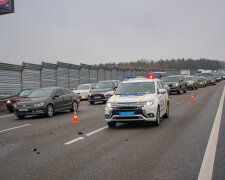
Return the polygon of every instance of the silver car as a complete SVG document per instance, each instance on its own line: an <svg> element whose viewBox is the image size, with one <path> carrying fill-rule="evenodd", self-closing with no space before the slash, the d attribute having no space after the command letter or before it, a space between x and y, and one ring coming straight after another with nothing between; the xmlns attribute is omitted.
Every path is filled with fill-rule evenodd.
<svg viewBox="0 0 225 180"><path fill-rule="evenodd" d="M78 109L79 103L80 101L78 95L74 93L70 90L66 88L52 87L54 88L42 88L34 91L23 100L16 103L14 107L15 111L14 111L18 118L21 119L25 118L26 115L36 115L45 114L49 117L53 116L55 112L67 110L73 111Z"/></svg>
<svg viewBox="0 0 225 180"><path fill-rule="evenodd" d="M78 85L75 89L74 91L73 89L73 92L78 94L81 101L82 100L86 100L88 99L88 95L90 91L91 90L95 87L94 86L93 84L82 84Z"/></svg>

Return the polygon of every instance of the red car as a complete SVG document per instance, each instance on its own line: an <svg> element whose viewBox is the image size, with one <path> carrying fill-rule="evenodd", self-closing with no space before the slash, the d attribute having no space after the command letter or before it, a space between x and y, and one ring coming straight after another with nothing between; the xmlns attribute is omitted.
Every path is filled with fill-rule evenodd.
<svg viewBox="0 0 225 180"><path fill-rule="evenodd" d="M14 112L14 106L16 102L17 101L18 101L22 100L34 91L33 89L24 89L26 90L22 90L13 97L7 100L6 103L7 107L10 112Z"/></svg>

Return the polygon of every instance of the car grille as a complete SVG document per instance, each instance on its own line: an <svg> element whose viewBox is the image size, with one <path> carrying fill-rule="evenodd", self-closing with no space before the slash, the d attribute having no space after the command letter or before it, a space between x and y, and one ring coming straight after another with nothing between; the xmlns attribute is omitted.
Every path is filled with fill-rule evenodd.
<svg viewBox="0 0 225 180"><path fill-rule="evenodd" d="M141 117L137 116L126 116L124 117L115 117L112 119L121 120L132 120L130 119L135 120L135 119L138 120L143 119Z"/></svg>
<svg viewBox="0 0 225 180"><path fill-rule="evenodd" d="M90 96L92 97L90 98L96 99L105 99L105 96L102 94L95 94ZM99 97L100 98L98 98L98 97Z"/></svg>
<svg viewBox="0 0 225 180"><path fill-rule="evenodd" d="M141 108L127 107L115 107L117 108L113 108L112 115L119 115L119 112L129 112L130 111L135 112L136 116L137 114L141 114L144 115L142 109Z"/></svg>

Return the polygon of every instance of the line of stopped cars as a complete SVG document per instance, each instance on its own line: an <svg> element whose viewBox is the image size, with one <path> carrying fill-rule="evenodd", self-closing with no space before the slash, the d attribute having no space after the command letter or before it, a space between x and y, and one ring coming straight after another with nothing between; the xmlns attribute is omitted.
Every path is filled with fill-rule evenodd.
<svg viewBox="0 0 225 180"><path fill-rule="evenodd" d="M198 74L194 76L186 76L182 75L166 76L162 74L158 76L150 74L148 76L140 77L127 77L124 81L116 80L112 80L100 81L96 84L80 84L73 90L57 87L33 89L26 89L21 91L13 97L7 100L7 106L10 111L15 113L19 119L22 119L29 115L36 115L45 114L51 118L55 113L55 112L68 110L73 111L78 109L81 100L88 100L91 105L101 102L106 104L105 109L105 120L109 127L116 127L116 123L124 123L136 121L140 121L153 122L157 127L159 124L163 117L168 119L169 115L169 100L168 96L174 92L178 94L185 93L189 90L193 90L210 85L214 85L221 80L214 74Z"/></svg>

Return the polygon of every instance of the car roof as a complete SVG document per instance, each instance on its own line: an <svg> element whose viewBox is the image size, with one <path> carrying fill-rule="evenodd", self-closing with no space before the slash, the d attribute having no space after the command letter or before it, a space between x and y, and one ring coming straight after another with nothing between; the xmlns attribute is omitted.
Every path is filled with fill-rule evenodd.
<svg viewBox="0 0 225 180"><path fill-rule="evenodd" d="M171 75L169 76L166 77L176 77L185 76L183 75Z"/></svg>
<svg viewBox="0 0 225 180"><path fill-rule="evenodd" d="M121 80L107 80L103 81L98 81L101 82L110 82L119 81Z"/></svg>
<svg viewBox="0 0 225 180"><path fill-rule="evenodd" d="M88 84L80 84L77 86L82 85L94 85L90 83L86 83Z"/></svg>
<svg viewBox="0 0 225 180"><path fill-rule="evenodd" d="M123 81L122 83L131 83L144 82L155 82L160 81L160 80L156 78L152 79L142 78L138 79L140 78L133 78L135 79L131 79Z"/></svg>

